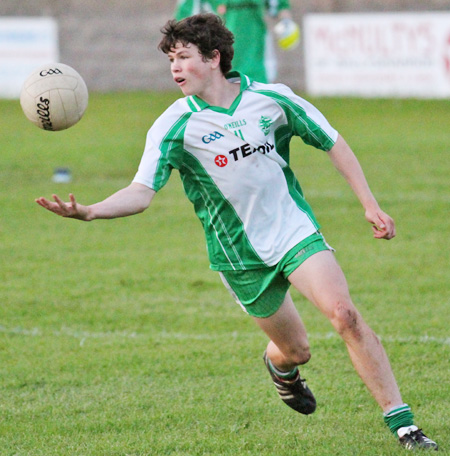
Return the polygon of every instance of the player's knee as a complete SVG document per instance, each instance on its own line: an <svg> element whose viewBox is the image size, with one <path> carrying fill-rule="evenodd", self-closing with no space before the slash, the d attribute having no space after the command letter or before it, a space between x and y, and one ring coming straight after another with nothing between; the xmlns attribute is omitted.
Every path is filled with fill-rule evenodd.
<svg viewBox="0 0 450 456"><path fill-rule="evenodd" d="M288 355L289 361L293 364L297 365L301 365L306 363L310 360L311 356L310 350L308 345L301 345L293 347L292 347Z"/></svg>
<svg viewBox="0 0 450 456"><path fill-rule="evenodd" d="M305 364L309 361L311 357L311 353L309 349L309 347L303 347L302 350L298 351L297 356L296 363L297 365L301 365Z"/></svg>
<svg viewBox="0 0 450 456"><path fill-rule="evenodd" d="M331 318L331 322L339 334L344 338L349 337L359 339L361 336L361 331L362 319L359 313L354 306L350 303L342 301L339 301L335 304Z"/></svg>

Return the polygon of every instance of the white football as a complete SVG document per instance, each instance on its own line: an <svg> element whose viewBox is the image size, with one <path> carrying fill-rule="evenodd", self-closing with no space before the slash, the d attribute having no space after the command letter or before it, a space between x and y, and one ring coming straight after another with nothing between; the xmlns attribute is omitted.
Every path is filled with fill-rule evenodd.
<svg viewBox="0 0 450 456"><path fill-rule="evenodd" d="M51 63L37 68L28 76L23 85L20 96L20 103L26 117L39 128L49 131L58 131L66 129L76 124L82 117L88 105L88 89L83 79L78 72L66 64L58 63Z"/></svg>

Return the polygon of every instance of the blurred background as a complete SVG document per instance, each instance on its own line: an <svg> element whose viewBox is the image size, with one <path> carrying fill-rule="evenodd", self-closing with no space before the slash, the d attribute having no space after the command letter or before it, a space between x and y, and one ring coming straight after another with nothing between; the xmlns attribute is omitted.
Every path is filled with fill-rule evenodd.
<svg viewBox="0 0 450 456"><path fill-rule="evenodd" d="M175 1L143 0L126 1L122 0L99 1L73 0L1 0L0 8L0 98L16 98L22 81L31 68L19 67L24 61L45 63L54 58L73 67L82 75L91 91L162 90L175 88L169 74L166 56L157 50L161 26L174 15ZM278 69L277 80L286 83L297 90L327 95L327 81L336 87L333 94L352 94L351 88L358 83L348 78L349 72L371 65L376 68L397 63L403 64L403 71L420 70L414 83L441 87L429 93L409 91L398 95L444 97L450 95L450 0L305 0L291 0L292 17L300 26L302 33L301 45L294 50L282 51L277 47ZM378 48L375 62L352 60L355 53L367 54L374 45ZM384 16L379 18L378 25L371 25L371 18L379 17L380 13L391 13L394 18L390 29L383 29L387 23ZM335 56L340 52L340 59L333 62L333 67L323 68L330 53ZM321 23L317 19L306 21L309 15L326 14L328 19ZM433 76L424 73L437 65L441 74ZM338 89L339 77L351 87ZM395 88L379 93L383 95L396 95ZM380 79L395 79L391 74L383 72ZM415 13L415 22L409 22L407 14ZM349 13L361 15L351 18L341 21ZM432 51L436 53L436 61L430 62ZM404 80L400 78L396 86L404 87ZM318 37L322 39L321 48L317 50ZM274 27L274 20L269 19L269 29ZM379 81L374 79L370 84L375 87ZM340 77L337 71L346 67ZM432 21L440 18L440 26ZM367 83L368 75L360 75ZM320 54L320 59L315 61L313 57ZM336 14L329 23L330 14ZM311 79L319 83L319 87L313 83ZM432 20L423 22L429 16ZM439 30L437 37L432 34ZM333 32L325 36L327 30Z"/></svg>

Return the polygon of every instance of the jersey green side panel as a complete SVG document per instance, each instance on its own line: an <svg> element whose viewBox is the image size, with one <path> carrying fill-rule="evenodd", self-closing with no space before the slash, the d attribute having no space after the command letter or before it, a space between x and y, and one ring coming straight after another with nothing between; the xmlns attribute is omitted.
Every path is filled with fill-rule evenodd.
<svg viewBox="0 0 450 456"><path fill-rule="evenodd" d="M185 129L192 112L187 112L182 115L171 127L163 138L159 147L161 154L155 175L154 184L154 190L157 191L167 183L173 168L178 169L181 167L183 150L184 136Z"/></svg>
<svg viewBox="0 0 450 456"><path fill-rule="evenodd" d="M290 164L290 150L289 146L291 139L293 135L291 128L286 124L277 128L277 129L274 133L275 142L276 146L277 153L281 156L288 165Z"/></svg>
<svg viewBox="0 0 450 456"><path fill-rule="evenodd" d="M288 165L287 167L283 168L283 172L285 176L288 185L289 193L299 208L306 214L317 230L319 230L320 226L315 216L311 207L305 199L301 187L292 170Z"/></svg>
<svg viewBox="0 0 450 456"><path fill-rule="evenodd" d="M278 153L286 162L288 166L283 169L290 195L296 203L299 208L307 215L318 231L320 227L311 207L304 197L302 188L289 165L290 162L290 153L289 144L294 133L300 136L305 143L313 146L322 150L328 151L334 145L334 141L330 137L321 127L308 116L303 108L292 101L288 97L273 91L258 91L256 92L270 97L281 106L285 113L288 120L288 125L284 125L278 128L275 133L276 149Z"/></svg>
<svg viewBox="0 0 450 456"><path fill-rule="evenodd" d="M267 266L255 251L248 238L242 221L231 204L224 196L208 173L196 157L185 150L183 165L180 172L186 194L189 200L193 203L195 211L203 226L205 233L209 257L212 270L227 270L257 268Z"/></svg>
<svg viewBox="0 0 450 456"><path fill-rule="evenodd" d="M290 161L289 143L293 135L288 125L282 125L275 132L275 141L277 153L285 160L288 165L282 169L288 186L290 196L291 196L299 208L306 214L318 230L320 227L310 205L308 203L304 198L303 191L295 175L289 165Z"/></svg>
<svg viewBox="0 0 450 456"><path fill-rule="evenodd" d="M284 111L288 120L288 122L294 133L301 137L305 143L314 147L328 152L334 144L333 139L312 119L307 115L305 110L286 96L274 91L266 90L258 90L254 92L270 97L279 104Z"/></svg>

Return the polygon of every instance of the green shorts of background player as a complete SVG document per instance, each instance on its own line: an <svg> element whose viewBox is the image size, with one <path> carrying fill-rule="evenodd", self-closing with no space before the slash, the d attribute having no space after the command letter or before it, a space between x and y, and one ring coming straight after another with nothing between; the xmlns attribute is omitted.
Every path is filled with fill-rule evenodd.
<svg viewBox="0 0 450 456"><path fill-rule="evenodd" d="M316 224L289 164L289 139L295 135L325 151L336 169L342 174L361 203L375 239L391 239L396 235L394 221L380 207L370 189L357 158L344 139L314 107L284 86L258 83L239 73L230 73L233 54L233 37L216 14L202 14L179 21L169 21L162 30L163 38L159 47L168 56L172 78L185 96L176 101L160 116L149 130L144 154L133 182L102 201L91 205L81 205L71 193L67 203L55 194L52 201L42 197L35 199L40 206L60 216L86 221L131 216L147 209L174 169L179 170L186 193L203 225L213 269L220 271L228 286L269 339L263 359L279 395L285 404L306 416L316 410L316 399L300 375L298 367L307 363L311 356L306 329L288 291L290 285L303 295L327 317L345 344L354 367L383 412L385 422L405 449L437 449L437 445L415 426L411 409L403 400L384 349L380 341L353 304L345 277L333 253L316 230ZM239 135L229 129L238 125Z"/></svg>

